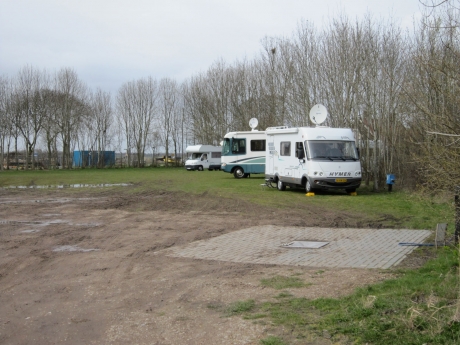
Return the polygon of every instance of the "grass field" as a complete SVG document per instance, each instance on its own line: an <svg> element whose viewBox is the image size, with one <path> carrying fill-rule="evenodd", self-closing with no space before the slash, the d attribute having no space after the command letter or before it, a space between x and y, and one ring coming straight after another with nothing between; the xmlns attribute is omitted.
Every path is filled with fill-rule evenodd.
<svg viewBox="0 0 460 345"><path fill-rule="evenodd" d="M277 291L276 302L242 301L229 307L223 316L242 317L258 322L270 322L275 326L290 330L300 344L312 332L330 339L331 343L346 344L460 344L459 277L459 252L453 245L436 250L435 258L420 269L394 270L398 278L359 289L352 295L339 299L322 299L312 300L294 297L285 290L305 286L297 277L276 277L276 279L261 281L261 285L273 287ZM150 190L166 190L183 192L191 196L206 193L224 198L238 199L264 206L283 208L316 206L353 213L357 218L361 215L373 215L375 222L381 222L384 226L414 229L435 229L437 223L448 223L448 237L452 236L455 217L454 212L453 196L435 197L406 192L395 186L392 193L385 192L375 193L365 187L359 188L357 196L350 196L342 192L320 193L313 197L307 197L302 190L287 190L283 192L261 186L264 182L263 176L255 175L247 179L236 180L232 175L214 171L190 172L182 168L148 168L144 169L99 169L40 171L0 171L0 188L44 186L110 184L133 183L132 193ZM270 336L260 343L275 345L289 344L283 337Z"/></svg>
<svg viewBox="0 0 460 345"><path fill-rule="evenodd" d="M113 184L128 183L135 184L134 192L139 192L145 190L165 190L178 191L193 194L209 193L224 198L232 198L241 199L261 205L283 208L288 208L301 205L314 205L336 210L346 211L358 215L363 214L376 216L375 222L382 221L385 226L413 229L434 229L437 223L443 223L454 224L453 196L441 198L427 197L402 191L396 185L391 193L385 192L375 193L365 186L359 187L357 196L350 196L341 191L325 193L318 193L313 197L306 197L303 190L288 190L284 192L260 186L265 182L263 175L254 175L250 178L237 180L230 174L217 171L187 171L183 168L146 168L144 169L93 169L71 170L37 171L6 171L0 172L0 187L19 186L29 187L38 186ZM392 223L393 218L398 219L398 223Z"/></svg>

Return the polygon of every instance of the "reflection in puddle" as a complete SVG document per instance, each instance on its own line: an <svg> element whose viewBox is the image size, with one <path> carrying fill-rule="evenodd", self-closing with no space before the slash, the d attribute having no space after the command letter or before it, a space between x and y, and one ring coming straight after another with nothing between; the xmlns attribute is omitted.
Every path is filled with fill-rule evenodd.
<svg viewBox="0 0 460 345"><path fill-rule="evenodd" d="M99 188L106 187L125 186L129 186L133 184L127 183L120 183L118 184L74 184L52 185L41 185L19 186L8 186L0 188L2 189L51 189L78 188L92 188L96 187Z"/></svg>
<svg viewBox="0 0 460 345"><path fill-rule="evenodd" d="M19 225L33 225L41 227L44 227L55 224L65 224L73 226L84 227L96 227L102 225L99 223L73 223L69 221L65 220L61 220L39 221L26 221L4 220L0 220L0 224ZM33 231L28 231L31 232Z"/></svg>
<svg viewBox="0 0 460 345"><path fill-rule="evenodd" d="M42 222L36 221L16 221L4 220L0 220L0 224L28 224L37 225L41 225Z"/></svg>
<svg viewBox="0 0 460 345"><path fill-rule="evenodd" d="M53 199L31 200L2 200L1 199L0 204L16 204L35 203L65 203L79 201L91 201L100 202L106 199L102 198L98 197L99 198L65 198Z"/></svg>
<svg viewBox="0 0 460 345"><path fill-rule="evenodd" d="M62 245L64 246L59 246L54 248L53 251L58 252L65 252L63 251L72 252L78 251L80 252L84 252L97 251L100 249L87 249L81 248L77 246L67 245Z"/></svg>

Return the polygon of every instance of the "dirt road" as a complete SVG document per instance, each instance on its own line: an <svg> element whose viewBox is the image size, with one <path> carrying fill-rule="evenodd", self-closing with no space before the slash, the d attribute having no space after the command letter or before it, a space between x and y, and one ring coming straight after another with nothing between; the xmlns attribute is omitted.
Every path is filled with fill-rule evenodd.
<svg viewBox="0 0 460 345"><path fill-rule="evenodd" d="M340 269L324 269L321 275L316 274L320 268L261 265L177 258L165 255L165 249L256 225L273 225L306 226L306 216L310 218L308 226L359 226L351 215L334 213L317 216L315 210L295 211L278 211L275 218L272 210L238 200L223 204L220 199L205 194L196 196L170 192L130 193L130 186L96 190L0 190L0 344L156 344L160 345L227 344L260 344L260 340L272 334L282 334L283 330L265 322L259 323L239 317L224 317L223 308L236 301L254 299L259 302L273 299L280 291L261 286L261 279L278 275L302 277L311 286L289 290L293 295L314 298L322 296L335 297L352 292L354 288L387 278L388 274L378 270ZM316 339L315 344L328 344L328 339Z"/></svg>

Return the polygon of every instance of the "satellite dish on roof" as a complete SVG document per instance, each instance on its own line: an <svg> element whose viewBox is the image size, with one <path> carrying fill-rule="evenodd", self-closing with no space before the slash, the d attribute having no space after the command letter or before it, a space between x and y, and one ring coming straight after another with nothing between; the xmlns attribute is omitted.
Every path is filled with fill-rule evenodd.
<svg viewBox="0 0 460 345"><path fill-rule="evenodd" d="M310 119L314 124L319 125L320 125L326 120L327 116L327 111L326 107L321 104L315 104L311 109L309 115Z"/></svg>
<svg viewBox="0 0 460 345"><path fill-rule="evenodd" d="M258 124L258 120L255 118L251 118L249 122L249 126L250 126L252 130L256 130L254 129L256 128Z"/></svg>

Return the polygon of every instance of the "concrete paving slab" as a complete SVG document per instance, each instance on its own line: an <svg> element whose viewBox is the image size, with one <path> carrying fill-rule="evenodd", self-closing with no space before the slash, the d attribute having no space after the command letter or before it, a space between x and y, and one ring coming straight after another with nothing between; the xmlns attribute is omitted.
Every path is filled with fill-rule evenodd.
<svg viewBox="0 0 460 345"><path fill-rule="evenodd" d="M214 238L192 242L188 245L165 249L168 256L210 260L250 263L319 267L376 268L387 269L398 264L417 247L413 246L400 246L399 243L403 242L422 243L433 232L428 230L384 229L328 228L282 227L269 225L248 228L222 235ZM305 241L330 242L321 248L291 248L282 245L294 241Z"/></svg>

